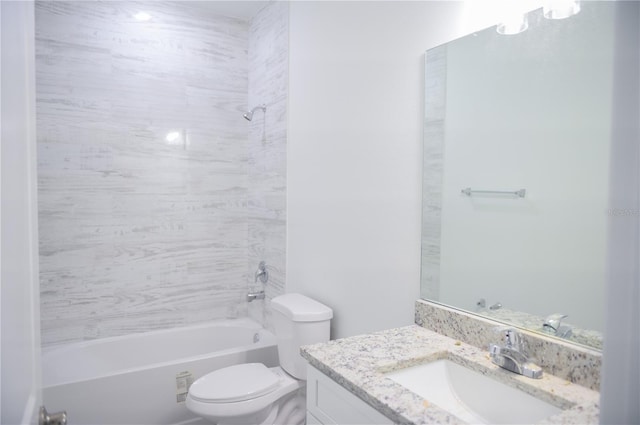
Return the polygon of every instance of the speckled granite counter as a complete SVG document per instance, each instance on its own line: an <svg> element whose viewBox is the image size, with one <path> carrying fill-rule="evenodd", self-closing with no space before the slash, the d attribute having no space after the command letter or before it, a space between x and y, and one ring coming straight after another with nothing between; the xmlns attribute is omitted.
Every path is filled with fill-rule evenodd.
<svg viewBox="0 0 640 425"><path fill-rule="evenodd" d="M547 373L568 380L576 384L598 391L600 386L600 374L602 362L602 354L596 350L570 343L565 340L521 329L521 336L525 349L534 363L538 364ZM496 340L496 329L506 326L497 321L423 300L416 300L415 323L427 329L483 349Z"/></svg>
<svg viewBox="0 0 640 425"><path fill-rule="evenodd" d="M464 422L383 375L387 372L443 358L447 358L502 382L509 384L563 409L563 412L548 419L544 424L598 424L599 406L599 393L547 374L542 379L534 380L511 373L492 364L486 351L439 334L416 325L332 341L328 343L302 347L301 353L312 365L396 423L411 424L455 424Z"/></svg>

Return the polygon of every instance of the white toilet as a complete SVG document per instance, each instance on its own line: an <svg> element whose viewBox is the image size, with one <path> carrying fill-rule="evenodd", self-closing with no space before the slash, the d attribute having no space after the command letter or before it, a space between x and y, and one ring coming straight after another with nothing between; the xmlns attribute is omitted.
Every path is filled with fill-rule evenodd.
<svg viewBox="0 0 640 425"><path fill-rule="evenodd" d="M291 293L276 297L271 302L280 366L269 368L260 363L240 364L217 370L198 379L190 387L186 401L186 407L197 415L218 424L254 424L275 425L304 424L306 413L304 394L306 375L306 363L299 353L299 346L328 341L332 311L329 307L300 294Z"/></svg>

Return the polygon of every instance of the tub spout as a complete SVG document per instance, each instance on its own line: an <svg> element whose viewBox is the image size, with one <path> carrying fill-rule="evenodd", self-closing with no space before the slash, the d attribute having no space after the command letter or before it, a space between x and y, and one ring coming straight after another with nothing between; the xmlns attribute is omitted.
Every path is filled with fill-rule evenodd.
<svg viewBox="0 0 640 425"><path fill-rule="evenodd" d="M250 292L248 293L246 298L247 302L250 302L257 299L261 299L260 300L265 298L265 293L264 291L261 291L257 292Z"/></svg>

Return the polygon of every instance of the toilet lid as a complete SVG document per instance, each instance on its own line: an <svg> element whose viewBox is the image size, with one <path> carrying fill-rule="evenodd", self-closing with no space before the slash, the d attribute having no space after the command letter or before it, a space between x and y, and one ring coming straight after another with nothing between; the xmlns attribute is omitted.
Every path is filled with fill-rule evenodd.
<svg viewBox="0 0 640 425"><path fill-rule="evenodd" d="M192 384L189 389L189 396L196 400L206 402L237 402L256 398L266 394L274 390L279 384L279 377L264 365L260 363L249 363L236 365L217 370L202 377Z"/></svg>

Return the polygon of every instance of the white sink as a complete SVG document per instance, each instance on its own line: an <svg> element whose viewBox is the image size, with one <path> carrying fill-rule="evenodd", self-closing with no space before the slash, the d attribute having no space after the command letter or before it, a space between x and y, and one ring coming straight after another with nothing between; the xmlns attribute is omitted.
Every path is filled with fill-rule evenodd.
<svg viewBox="0 0 640 425"><path fill-rule="evenodd" d="M384 375L434 404L468 423L475 424L512 424L535 423L561 412L561 409L521 391L451 361L444 359L388 373Z"/></svg>

